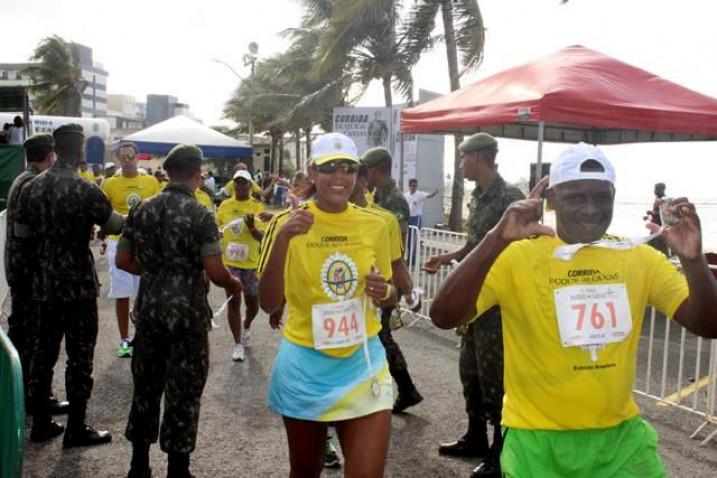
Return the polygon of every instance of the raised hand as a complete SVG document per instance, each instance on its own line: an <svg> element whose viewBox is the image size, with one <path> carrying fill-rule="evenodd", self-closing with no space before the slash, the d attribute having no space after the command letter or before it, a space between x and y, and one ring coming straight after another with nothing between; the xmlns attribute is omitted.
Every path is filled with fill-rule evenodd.
<svg viewBox="0 0 717 478"><path fill-rule="evenodd" d="M670 212L680 217L679 222L672 226L668 225L664 227L663 236L669 248L681 258L688 259L694 259L702 255L702 243L700 219L696 212L694 204L690 203L687 198L682 197L673 199L668 208Z"/></svg>
<svg viewBox="0 0 717 478"><path fill-rule="evenodd" d="M528 199L517 201L512 204L507 208L498 224L493 229L498 233L500 238L509 242L526 238L537 235L546 235L555 236L555 231L550 227L540 223L542 212L543 203L541 198L541 194L547 186L549 178L545 175L536 185L529 195Z"/></svg>
<svg viewBox="0 0 717 478"><path fill-rule="evenodd" d="M312 225L314 220L313 214L307 210L299 208L299 202L297 197L293 195L289 195L291 211L289 218L282 226L279 233L285 234L289 239L297 235L304 234L308 232Z"/></svg>

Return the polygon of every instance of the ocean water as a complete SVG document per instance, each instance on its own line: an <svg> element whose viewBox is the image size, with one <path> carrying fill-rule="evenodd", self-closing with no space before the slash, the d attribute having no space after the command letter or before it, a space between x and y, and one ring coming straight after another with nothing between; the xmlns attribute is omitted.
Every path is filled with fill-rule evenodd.
<svg viewBox="0 0 717 478"><path fill-rule="evenodd" d="M618 199L615 205L612 223L607 232L615 235L629 237L647 236L649 232L645 227L643 218L652 205L652 199L624 201ZM717 200L696 200L695 204L697 213L700 218L703 240L703 247L706 252L717 252Z"/></svg>

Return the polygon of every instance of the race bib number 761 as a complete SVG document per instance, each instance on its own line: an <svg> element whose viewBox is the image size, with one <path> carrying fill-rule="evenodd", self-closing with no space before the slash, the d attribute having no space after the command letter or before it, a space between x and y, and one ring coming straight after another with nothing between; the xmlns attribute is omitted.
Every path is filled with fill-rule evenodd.
<svg viewBox="0 0 717 478"><path fill-rule="evenodd" d="M581 285L561 288L554 291L554 297L562 347L593 345L601 345L622 341L629 336L632 326L631 312L625 284L608 284L604 285Z"/></svg>

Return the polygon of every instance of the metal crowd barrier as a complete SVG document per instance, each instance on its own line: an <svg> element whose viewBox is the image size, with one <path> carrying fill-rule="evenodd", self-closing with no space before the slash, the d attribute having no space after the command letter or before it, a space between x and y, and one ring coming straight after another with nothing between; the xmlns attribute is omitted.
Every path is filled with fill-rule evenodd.
<svg viewBox="0 0 717 478"><path fill-rule="evenodd" d="M658 406L675 407L700 416L703 422L690 437L696 439L709 424L717 425L717 340L704 339L691 333L669 318L663 316L653 308L647 308L644 321L640 345L638 363L634 393L658 401ZM421 264L431 256L457 250L465 244L466 234L436 229L411 226L407 238L404 257L416 288L422 290L422 308L413 314L416 318L409 326L419 319L431 320L427 313L441 283L456 265L443 266L436 274L429 274L421 270ZM717 437L717 429L707 435L699 444L705 445Z"/></svg>

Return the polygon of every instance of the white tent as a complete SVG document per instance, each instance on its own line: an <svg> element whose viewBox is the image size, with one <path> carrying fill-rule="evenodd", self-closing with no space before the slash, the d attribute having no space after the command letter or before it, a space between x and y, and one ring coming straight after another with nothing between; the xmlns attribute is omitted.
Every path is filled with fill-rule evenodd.
<svg viewBox="0 0 717 478"><path fill-rule="evenodd" d="M253 150L251 146L198 123L184 116L176 116L174 117L122 138L117 145L128 142L134 143L138 148L140 153L160 155L166 155L176 144L194 144L201 148L206 157L221 158L253 157Z"/></svg>

